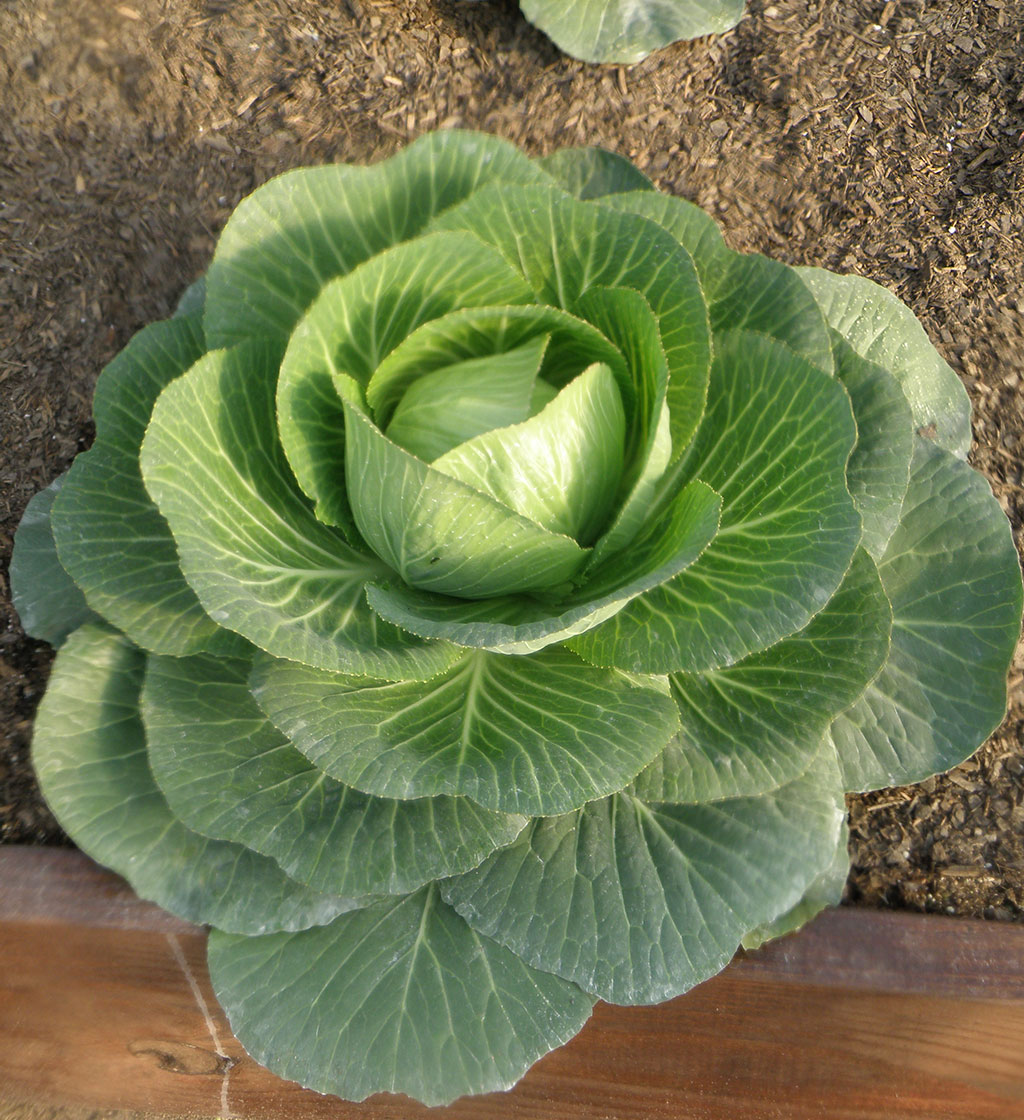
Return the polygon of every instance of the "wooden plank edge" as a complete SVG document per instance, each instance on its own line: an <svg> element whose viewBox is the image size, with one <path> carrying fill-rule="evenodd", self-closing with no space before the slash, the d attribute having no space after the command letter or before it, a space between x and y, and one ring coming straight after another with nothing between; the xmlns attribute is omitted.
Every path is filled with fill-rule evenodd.
<svg viewBox="0 0 1024 1120"><path fill-rule="evenodd" d="M246 1058L216 1003L205 971L205 933L136 898L122 881L69 849L0 848L0 1103L27 1096L61 1105L156 1110L155 1115L272 1117L276 1120L410 1120L414 1117L564 1118L600 1115L614 1118L820 1116L860 1118L937 1117L1024 1117L1024 927L852 909L828 912L799 933L736 959L725 972L678 999L651 1009L600 1007L577 1040L543 1059L513 1092L458 1102L448 1110L425 1110L399 1097L378 1097L360 1106L325 1098L278 1079Z"/></svg>
<svg viewBox="0 0 1024 1120"><path fill-rule="evenodd" d="M1015 999L1024 999L1024 925L916 913L845 907L826 911L797 933L770 943L753 953L740 952L730 967L739 974L756 974L766 979L880 990ZM102 867L76 849L0 845L0 922L54 922L114 929L131 929L180 934L196 933L201 929L139 898L122 878Z"/></svg>

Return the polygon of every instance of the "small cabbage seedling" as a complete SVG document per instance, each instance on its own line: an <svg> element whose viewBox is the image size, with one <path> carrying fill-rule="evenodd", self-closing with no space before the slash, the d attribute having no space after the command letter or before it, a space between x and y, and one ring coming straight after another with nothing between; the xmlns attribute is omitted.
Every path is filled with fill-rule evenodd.
<svg viewBox="0 0 1024 1120"><path fill-rule="evenodd" d="M745 0L519 0L524 16L553 40L560 49L578 59L589 62L631 65L641 61L651 53L676 41L725 32L737 24L744 13Z"/></svg>
<svg viewBox="0 0 1024 1120"><path fill-rule="evenodd" d="M659 192L629 163L604 151L571 149L537 161L487 135L444 131L373 167L329 166L285 173L244 200L225 226L205 280L188 290L175 317L143 329L102 373L95 393L96 444L27 509L11 566L16 602L27 631L61 646L34 731L34 760L45 797L74 841L164 908L209 926L212 983L243 1046L281 1076L354 1100L388 1089L434 1104L513 1085L536 1060L580 1031L597 999L636 1005L668 1000L722 969L737 948L792 929L836 896L847 873L843 792L916 781L962 761L999 723L1021 612L1021 577L1007 521L984 480L964 461L970 440L968 397L907 308L874 283L732 252L703 211Z"/></svg>

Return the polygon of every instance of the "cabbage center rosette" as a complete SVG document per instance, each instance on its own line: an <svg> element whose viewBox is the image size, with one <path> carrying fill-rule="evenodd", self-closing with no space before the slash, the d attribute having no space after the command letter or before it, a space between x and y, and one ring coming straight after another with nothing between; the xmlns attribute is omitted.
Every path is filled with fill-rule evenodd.
<svg viewBox="0 0 1024 1120"><path fill-rule="evenodd" d="M533 161L494 137L458 132L429 135L384 163L291 171L251 194L228 221L205 280L188 292L175 318L143 329L101 375L95 396L96 444L27 509L11 566L16 602L27 630L61 647L35 731L34 758L45 795L74 841L174 913L211 925L210 975L240 1040L259 1061L306 1086L354 1099L391 1089L434 1103L505 1087L582 1027L596 999L649 1004L683 992L723 967L737 947L788 931L839 895L846 870L843 792L920 779L962 761L999 722L1021 611L1020 575L1007 522L985 483L964 461L970 435L966 394L905 306L871 283L731 252L701 210L660 193L624 159L587 149Z"/></svg>

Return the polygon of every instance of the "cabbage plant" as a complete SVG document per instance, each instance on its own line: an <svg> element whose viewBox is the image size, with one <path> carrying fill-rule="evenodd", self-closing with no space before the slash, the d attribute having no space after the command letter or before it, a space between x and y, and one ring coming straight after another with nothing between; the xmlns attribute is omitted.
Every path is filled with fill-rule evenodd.
<svg viewBox="0 0 1024 1120"><path fill-rule="evenodd" d="M847 869L843 792L916 781L963 760L999 722L1021 613L1021 578L1007 521L984 480L964 460L970 441L968 397L908 309L872 282L732 252L702 210L659 192L626 160L591 148L534 159L487 135L446 131L425 137L382 164L292 170L249 195L227 222L205 279L188 290L175 317L144 328L102 373L95 394L96 444L28 507L11 564L16 602L27 631L60 646L32 747L43 793L73 840L149 899L211 929L208 958L214 987L245 1049L280 1075L353 1100L387 1089L433 1104L513 1085L536 1059L580 1031L596 1000L642 1005L670 999L720 970L737 949L793 928L838 895Z"/></svg>
<svg viewBox="0 0 1024 1120"><path fill-rule="evenodd" d="M528 20L550 37L561 50L583 61L599 63L633 64L641 61L652 52L678 40L725 32L737 24L744 12L745 0L520 0L521 9Z"/></svg>

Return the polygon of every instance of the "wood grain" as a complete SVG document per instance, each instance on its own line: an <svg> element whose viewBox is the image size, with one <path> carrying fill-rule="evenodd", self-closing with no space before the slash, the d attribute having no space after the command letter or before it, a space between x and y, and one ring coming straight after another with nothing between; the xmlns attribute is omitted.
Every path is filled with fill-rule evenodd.
<svg viewBox="0 0 1024 1120"><path fill-rule="evenodd" d="M245 1056L214 999L205 969L205 933L137 899L121 881L70 850L0 848L0 1117L36 1115L15 1110L23 1105L142 1111L148 1116L269 1120L597 1120L904 1120L1024 1120L1024 927L852 909L827 913L798 934L734 961L725 972L683 997L651 1009L600 1006L576 1040L543 1059L514 1090L431 1111L400 1097L379 1096L357 1106L318 1095L277 1079Z"/></svg>

